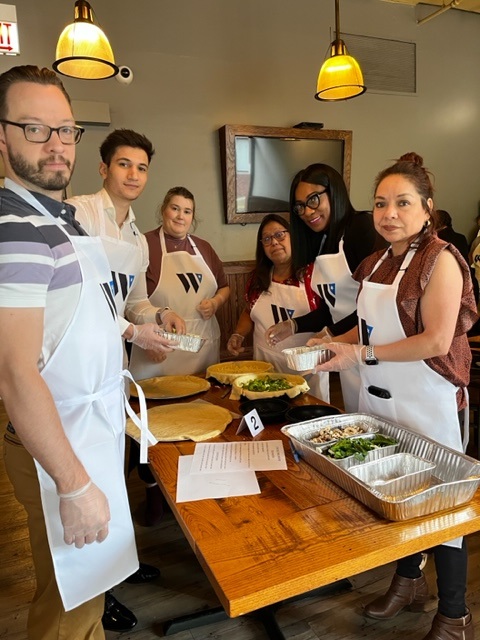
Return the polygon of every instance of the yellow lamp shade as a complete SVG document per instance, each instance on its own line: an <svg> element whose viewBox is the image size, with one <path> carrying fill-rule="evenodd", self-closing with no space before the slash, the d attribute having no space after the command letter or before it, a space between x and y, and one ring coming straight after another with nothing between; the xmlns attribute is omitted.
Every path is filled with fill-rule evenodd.
<svg viewBox="0 0 480 640"><path fill-rule="evenodd" d="M321 68L318 76L317 87L315 98L319 100L329 101L346 100L360 95L366 91L362 72L358 63L353 57L349 55L342 41L337 41L332 44L332 55L326 59Z"/></svg>
<svg viewBox="0 0 480 640"><path fill-rule="evenodd" d="M117 74L119 70L115 63L112 49L105 34L93 21L93 12L87 0L78 0L75 4L75 18L73 23L64 28L58 40L56 51L56 59L53 65L54 70L64 75L85 79L102 79L111 77Z"/></svg>
<svg viewBox="0 0 480 640"><path fill-rule="evenodd" d="M110 77L117 73L112 49L104 33L95 25L83 22L78 22L67 26L60 36L56 50L56 61L54 65L55 70L64 75L88 79L102 79Z"/></svg>

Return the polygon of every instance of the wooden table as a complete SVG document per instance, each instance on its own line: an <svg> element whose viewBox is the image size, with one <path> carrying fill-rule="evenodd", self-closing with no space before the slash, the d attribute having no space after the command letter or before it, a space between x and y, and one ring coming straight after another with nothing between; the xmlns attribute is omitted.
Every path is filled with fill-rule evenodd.
<svg viewBox="0 0 480 640"><path fill-rule="evenodd" d="M469 504L458 509L404 522L387 521L371 511L303 461L294 462L287 439L282 436L278 426L268 426L256 439L280 439L284 440L288 471L257 472L262 494L250 496L205 500L175 504L178 456L192 454L195 446L193 442L161 443L149 449L151 467L174 514L226 612L231 617L241 616L287 599L434 546L462 535L466 535L480 530L480 490ZM201 398L239 413L238 402L221 397L226 389L212 386ZM248 431L235 435L239 422L236 418L218 440L236 441L249 439ZM295 404L323 404L314 398L303 396L295 400Z"/></svg>

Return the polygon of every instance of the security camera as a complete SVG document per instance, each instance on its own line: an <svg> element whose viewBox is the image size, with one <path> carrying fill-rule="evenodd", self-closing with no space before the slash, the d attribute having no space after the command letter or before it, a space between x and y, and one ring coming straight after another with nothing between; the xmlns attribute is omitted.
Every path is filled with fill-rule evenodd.
<svg viewBox="0 0 480 640"><path fill-rule="evenodd" d="M123 84L130 84L133 80L133 72L129 67L125 66L120 66L119 68L119 72L115 77L117 81Z"/></svg>

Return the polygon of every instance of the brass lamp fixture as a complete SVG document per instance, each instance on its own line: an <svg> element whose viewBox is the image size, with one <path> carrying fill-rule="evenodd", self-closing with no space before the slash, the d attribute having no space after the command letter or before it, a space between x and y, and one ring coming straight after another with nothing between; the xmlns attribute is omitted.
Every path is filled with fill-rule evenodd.
<svg viewBox="0 0 480 640"><path fill-rule="evenodd" d="M324 62L320 70L317 83L317 91L314 98L323 101L337 101L350 99L363 94L366 90L364 83L362 72L358 63L353 57L349 55L345 44L340 38L339 0L335 0L335 39L331 44L330 56Z"/></svg>
<svg viewBox="0 0 480 640"><path fill-rule="evenodd" d="M95 24L93 11L89 3L85 0L76 0L74 14L74 22L66 27L61 34L58 41L56 51L56 59L52 66L55 71L66 76L83 79L104 79L118 75L119 69L115 62L111 46L104 32Z"/></svg>

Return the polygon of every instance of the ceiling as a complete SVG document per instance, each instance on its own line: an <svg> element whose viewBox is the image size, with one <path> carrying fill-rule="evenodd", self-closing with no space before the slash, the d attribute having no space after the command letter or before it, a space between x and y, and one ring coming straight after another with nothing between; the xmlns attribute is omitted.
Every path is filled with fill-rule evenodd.
<svg viewBox="0 0 480 640"><path fill-rule="evenodd" d="M452 0L429 0L383 0L383 1L415 6L421 4L432 5L432 13L442 7L452 5L452 9L458 9L476 13L480 13L480 0Z"/></svg>

